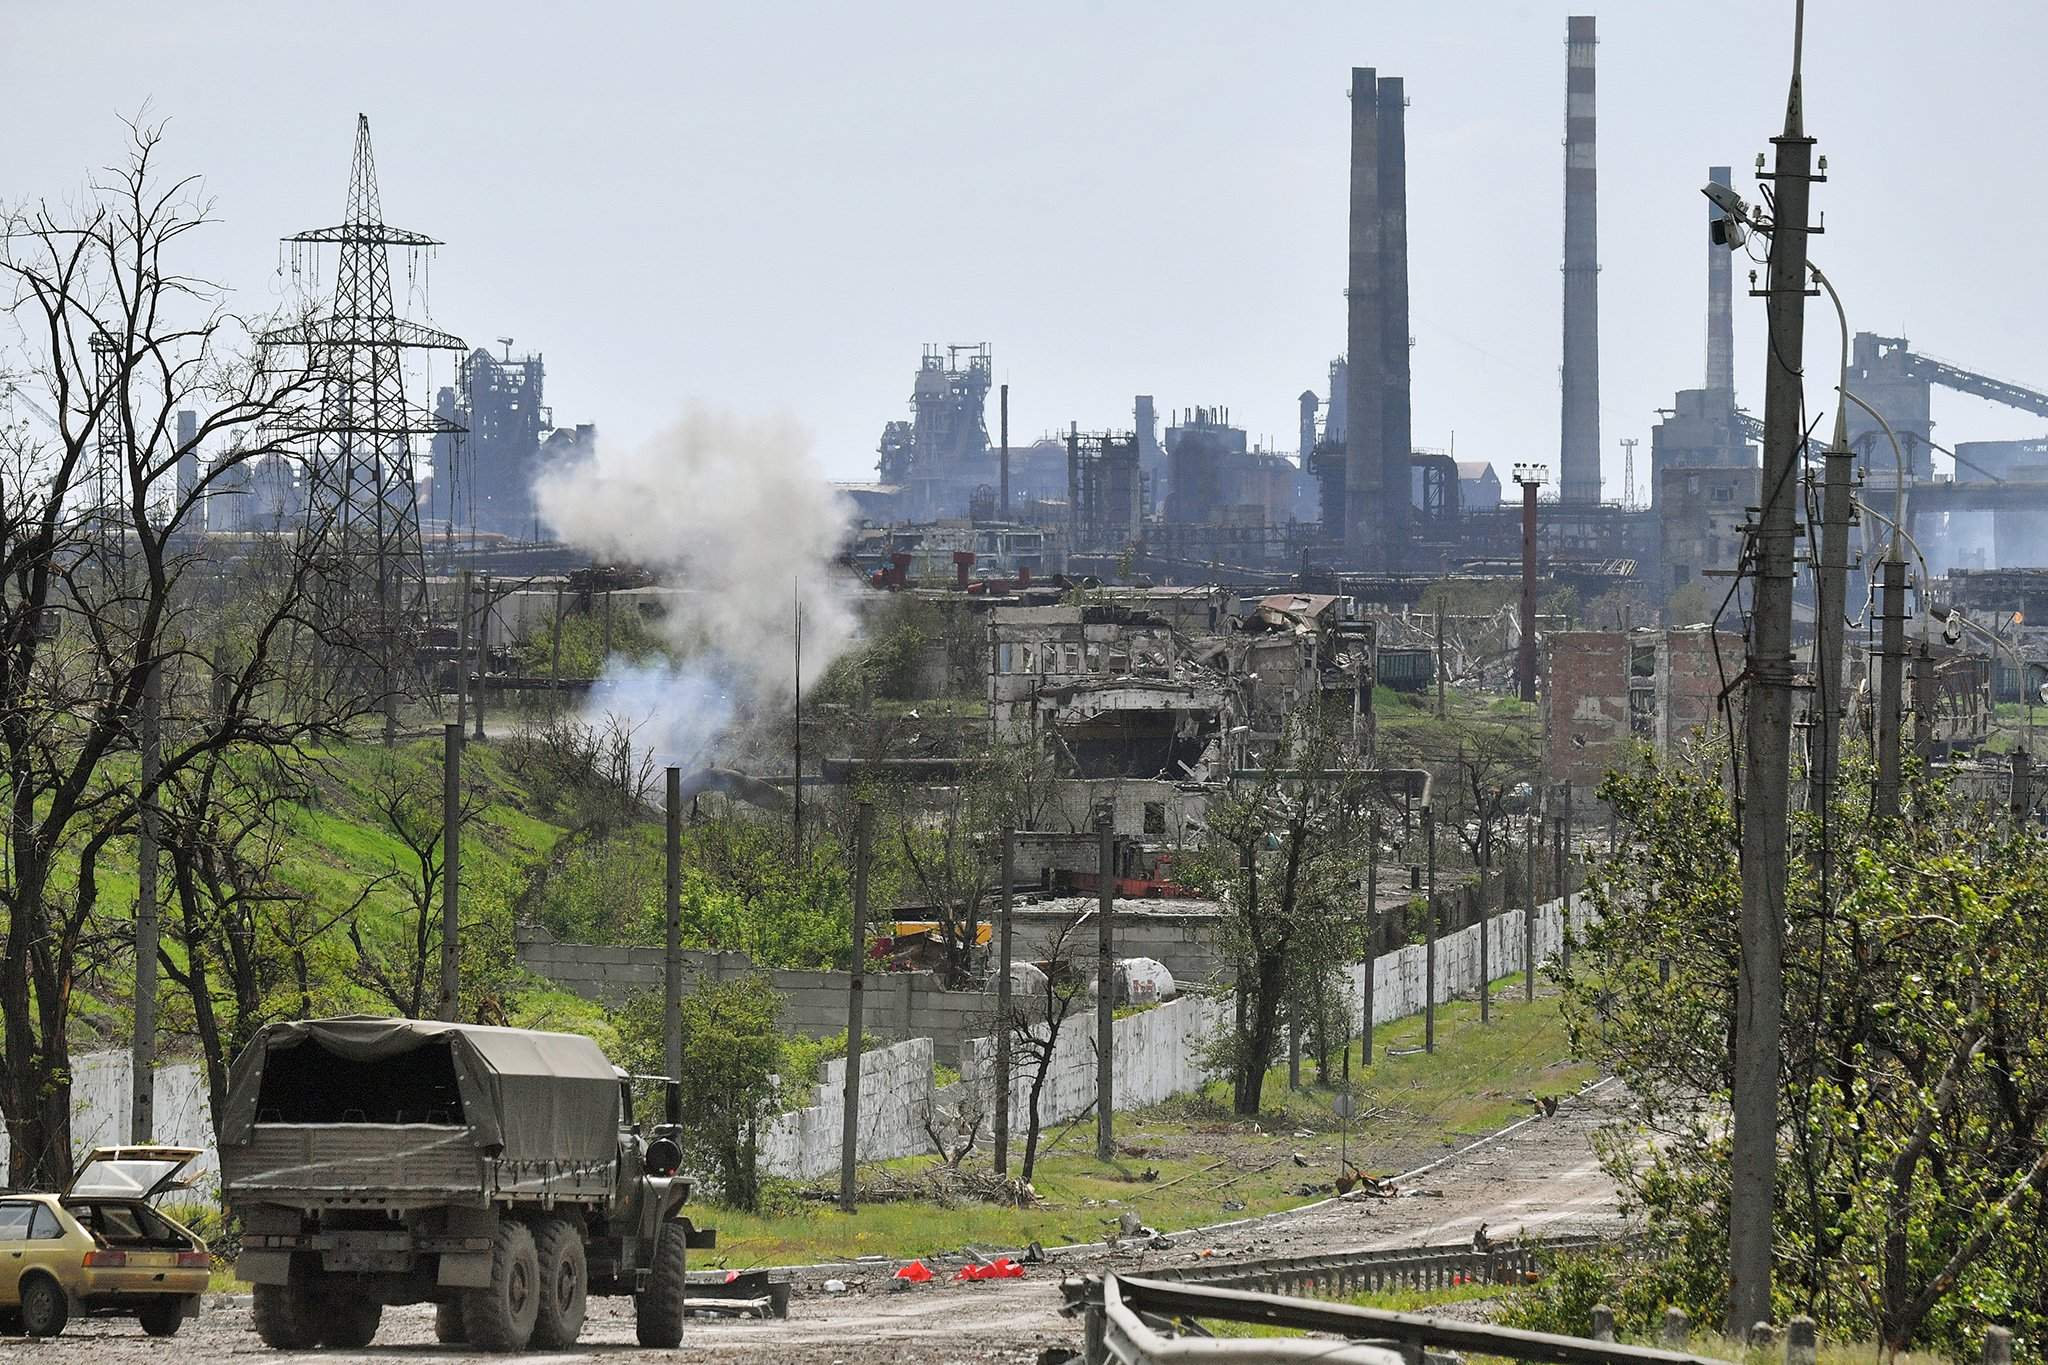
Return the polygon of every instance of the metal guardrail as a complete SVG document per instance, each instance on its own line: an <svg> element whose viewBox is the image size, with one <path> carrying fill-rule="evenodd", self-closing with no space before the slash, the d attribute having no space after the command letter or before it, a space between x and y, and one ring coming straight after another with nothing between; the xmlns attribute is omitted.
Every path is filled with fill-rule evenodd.
<svg viewBox="0 0 2048 1365"><path fill-rule="evenodd" d="M1152 1280L1256 1290L1268 1293L1345 1294L1397 1288L1440 1289L1464 1283L1517 1284L1539 1268L1540 1257L1548 1253L1598 1246L1599 1239L1588 1237L1558 1237L1497 1245L1483 1251L1466 1244L1343 1252L1223 1263L1211 1262L1147 1271L1145 1277Z"/></svg>
<svg viewBox="0 0 2048 1365"><path fill-rule="evenodd" d="M1312 1358L1352 1365L1418 1365L1427 1347L1554 1365L1721 1365L1707 1358L1675 1351L1300 1299L1266 1293L1113 1275L1066 1282L1070 1311L1083 1311L1086 1323L1084 1358L1088 1365L1173 1365L1197 1359L1255 1365ZM1172 1335L1176 1324L1200 1319L1232 1321L1335 1335L1357 1344L1337 1347L1326 1341L1283 1339L1232 1341Z"/></svg>

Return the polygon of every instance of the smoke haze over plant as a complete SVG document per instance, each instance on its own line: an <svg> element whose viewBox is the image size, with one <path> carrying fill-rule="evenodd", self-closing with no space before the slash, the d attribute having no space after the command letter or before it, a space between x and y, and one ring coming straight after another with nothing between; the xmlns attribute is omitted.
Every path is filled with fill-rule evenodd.
<svg viewBox="0 0 2048 1365"><path fill-rule="evenodd" d="M759 708L787 703L795 682L792 633L799 604L802 613L803 681L809 686L848 645L856 625L844 585L834 571L850 512L811 458L809 438L794 422L692 410L678 423L644 445L599 442L592 454L574 464L544 471L534 486L541 515L562 538L600 557L643 566L684 591L668 600L663 627L678 661L636 665L615 660L589 699L585 720L615 717L639 728L638 743L666 759L689 764L704 758L721 733Z"/></svg>

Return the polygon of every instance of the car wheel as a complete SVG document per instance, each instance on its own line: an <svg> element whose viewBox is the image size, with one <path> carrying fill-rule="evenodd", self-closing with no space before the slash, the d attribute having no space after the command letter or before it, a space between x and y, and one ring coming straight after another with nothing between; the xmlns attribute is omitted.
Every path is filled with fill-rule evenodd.
<svg viewBox="0 0 2048 1365"><path fill-rule="evenodd" d="M469 1344L485 1351L515 1351L524 1349L530 1341L542 1298L534 1239L525 1224L509 1218L502 1218L493 1237L489 1286L467 1291L462 1300L464 1324Z"/></svg>
<svg viewBox="0 0 2048 1365"><path fill-rule="evenodd" d="M686 1231L681 1221L667 1221L660 1225L646 1289L635 1295L635 1323L637 1340L643 1347L673 1349L680 1343L686 1306Z"/></svg>
<svg viewBox="0 0 2048 1365"><path fill-rule="evenodd" d="M266 1345L278 1350L309 1350L318 1344L320 1303L306 1285L297 1281L284 1285L258 1283L252 1287L252 1312L253 1324L260 1338Z"/></svg>
<svg viewBox="0 0 2048 1365"><path fill-rule="evenodd" d="M61 1333L68 1319L68 1300L55 1280L42 1273L24 1278L20 1285L20 1310L25 1333L30 1337L43 1338L55 1337Z"/></svg>
<svg viewBox="0 0 2048 1365"><path fill-rule="evenodd" d="M375 1336L381 1321L382 1304L376 1300L355 1295L345 1296L339 1293L330 1293L324 1306L319 1332L321 1346L342 1349L358 1349L368 1345Z"/></svg>
<svg viewBox="0 0 2048 1365"><path fill-rule="evenodd" d="M537 1316L530 1343L535 1348L558 1349L574 1345L584 1324L587 1304L587 1266L582 1234L575 1222L561 1218L547 1218L535 1224L535 1243L541 1293Z"/></svg>
<svg viewBox="0 0 2048 1365"><path fill-rule="evenodd" d="M462 1304L458 1301L435 1304L435 1336L438 1343L445 1344L465 1344L468 1340L464 1322Z"/></svg>
<svg viewBox="0 0 2048 1365"><path fill-rule="evenodd" d="M146 1334L155 1337L171 1337L179 1331L186 1316L184 1299L177 1297L155 1299L141 1307L137 1314L139 1323Z"/></svg>

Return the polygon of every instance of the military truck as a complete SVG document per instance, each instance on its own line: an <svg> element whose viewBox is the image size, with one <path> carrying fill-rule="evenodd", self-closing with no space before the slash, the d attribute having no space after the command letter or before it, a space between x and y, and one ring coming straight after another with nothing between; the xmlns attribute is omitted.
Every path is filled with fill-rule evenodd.
<svg viewBox="0 0 2048 1365"><path fill-rule="evenodd" d="M569 1347L581 1332L588 1295L632 1295L640 1344L674 1348L685 1316L686 1251L713 1245L716 1234L680 1214L690 1189L673 1131L659 1126L644 1138L633 1116L631 1081L587 1038L568 1034L401 1019L343 1017L268 1024L235 1062L219 1137L223 1201L244 1226L237 1275L252 1284L255 1327L266 1344L277 1349L360 1348L374 1339L384 1305L434 1302L438 1339L491 1351Z"/></svg>

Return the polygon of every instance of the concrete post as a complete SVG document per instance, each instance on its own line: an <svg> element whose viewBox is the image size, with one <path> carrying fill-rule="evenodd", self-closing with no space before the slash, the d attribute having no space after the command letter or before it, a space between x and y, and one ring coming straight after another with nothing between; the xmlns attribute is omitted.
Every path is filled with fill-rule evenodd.
<svg viewBox="0 0 2048 1365"><path fill-rule="evenodd" d="M1800 1315L1793 1318L1787 1325L1784 1342L1785 1351L1784 1355L1785 1365L1815 1365L1817 1358L1817 1330L1815 1322L1811 1317Z"/></svg>
<svg viewBox="0 0 2048 1365"><path fill-rule="evenodd" d="M1378 855L1381 830L1379 813L1375 810L1370 817L1365 944L1362 992L1362 1062L1369 1066L1373 1059L1373 1040L1375 973L1376 954L1374 950L1377 930L1377 885Z"/></svg>
<svg viewBox="0 0 2048 1365"><path fill-rule="evenodd" d="M140 1144L154 1141L153 1121L158 969L158 815L160 802L156 790L160 777L161 671L153 662L145 674L141 717L140 756L141 797L138 838L138 888L134 921L135 952L131 1086L130 1142Z"/></svg>
<svg viewBox="0 0 2048 1365"><path fill-rule="evenodd" d="M554 592L553 625L550 666L550 694L559 692L562 634L564 587L558 580Z"/></svg>
<svg viewBox="0 0 2048 1365"><path fill-rule="evenodd" d="M2022 747L2012 754L2010 805L2012 817L2016 823L2025 823L2031 810L2031 777L2030 754Z"/></svg>
<svg viewBox="0 0 2048 1365"><path fill-rule="evenodd" d="M1614 1315L1612 1309L1604 1304L1598 1304L1591 1309L1591 1338L1597 1341L1611 1343L1615 1341Z"/></svg>
<svg viewBox="0 0 2048 1365"><path fill-rule="evenodd" d="M444 725L443 842L443 894L441 935L439 1019L452 1022L459 1016L459 922L461 794L460 761L464 746L460 722Z"/></svg>
<svg viewBox="0 0 2048 1365"><path fill-rule="evenodd" d="M682 968L680 894L681 818L680 767L671 764L665 770L665 834L664 915L665 927L664 982L664 1043L665 1071L668 1081L665 1093L666 1122L680 1123L680 1088L682 1080L682 1031L681 1026Z"/></svg>
<svg viewBox="0 0 2048 1365"><path fill-rule="evenodd" d="M460 603L458 615L456 652L453 669L456 695L455 702L455 725L466 728L468 687L467 683L472 583L472 572L465 568L461 573Z"/></svg>
<svg viewBox="0 0 2048 1365"><path fill-rule="evenodd" d="M1427 863L1427 882L1425 916L1426 947L1425 960L1425 1050L1433 1054L1435 1039L1436 938L1437 934L1436 874L1436 827L1433 808L1431 804L1423 806L1422 821Z"/></svg>
<svg viewBox="0 0 2048 1365"><path fill-rule="evenodd" d="M475 686L473 738L479 741L485 740L485 704L484 687L491 606L491 581L489 573L482 574L478 617L475 635Z"/></svg>
<svg viewBox="0 0 2048 1365"><path fill-rule="evenodd" d="M1986 1331L1982 1354L1983 1365L2012 1365L2012 1332L2005 1327L1992 1326Z"/></svg>
<svg viewBox="0 0 2048 1365"><path fill-rule="evenodd" d="M1663 1347L1670 1350L1684 1350L1690 1342L1690 1316L1682 1309L1673 1307L1666 1310L1663 1316L1660 1341Z"/></svg>
<svg viewBox="0 0 2048 1365"><path fill-rule="evenodd" d="M1014 830L1006 825L1001 834L999 905L1000 924L997 972L997 1009L993 1133L993 1162L997 1177L1008 1177L1008 1160L1012 1056L1013 1043L1011 962L1013 951L1013 912Z"/></svg>
<svg viewBox="0 0 2048 1365"><path fill-rule="evenodd" d="M1903 691L1905 591L1906 564L1895 547L1881 565L1881 627L1877 725L1878 771L1875 807L1880 821L1895 820L1899 813L1903 735Z"/></svg>
<svg viewBox="0 0 2048 1365"><path fill-rule="evenodd" d="M1097 1124L1097 1159L1104 1162L1113 1160L1113 1041L1115 968L1113 926L1115 878L1114 855L1114 808L1106 802L1096 813L1099 844L1098 877Z"/></svg>
<svg viewBox="0 0 2048 1365"><path fill-rule="evenodd" d="M1540 831L1540 821L1532 812L1525 820L1525 851L1526 875L1524 881L1524 904L1523 957L1525 981L1524 992L1525 1003L1533 1003L1535 998L1536 960L1536 926L1537 898L1535 886L1538 866L1537 853Z"/></svg>
<svg viewBox="0 0 2048 1365"><path fill-rule="evenodd" d="M867 925L873 806L864 800L857 803L852 913L851 918L852 958L849 968L849 1002L843 1100L840 1207L846 1213L855 1212L857 1152L865 972L865 933Z"/></svg>

